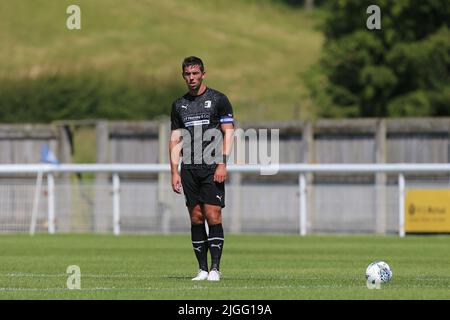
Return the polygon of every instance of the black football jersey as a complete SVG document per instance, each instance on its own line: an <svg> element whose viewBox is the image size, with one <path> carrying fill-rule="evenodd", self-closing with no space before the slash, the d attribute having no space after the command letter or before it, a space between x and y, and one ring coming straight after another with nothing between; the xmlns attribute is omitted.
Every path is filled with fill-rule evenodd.
<svg viewBox="0 0 450 320"><path fill-rule="evenodd" d="M183 156L182 164L187 167L193 168L198 167L213 166L209 158L205 159L204 154L210 154L212 150L217 150L217 146L222 150L222 142L223 136L220 127L221 124L230 123L234 123L232 107L226 95L214 89L207 87L204 93L198 96L192 96L188 93L174 101L172 105L171 118L171 130L183 129ZM215 129L220 133L220 140L213 134ZM214 130L208 132L209 128ZM188 142L189 138L190 144Z"/></svg>

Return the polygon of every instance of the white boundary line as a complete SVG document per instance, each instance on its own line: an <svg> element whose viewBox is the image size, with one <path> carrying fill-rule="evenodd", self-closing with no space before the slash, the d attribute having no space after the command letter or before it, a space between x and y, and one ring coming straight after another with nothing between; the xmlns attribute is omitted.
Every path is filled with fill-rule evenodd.
<svg viewBox="0 0 450 320"><path fill-rule="evenodd" d="M347 277L343 278L327 277L320 277L298 276L282 276L270 278L270 277L263 278L257 277L224 277L224 279L233 281L234 280L256 280L273 281L296 280L333 280L331 281L352 280L357 281L364 277ZM166 275L156 275L134 274L91 274L83 273L82 276L86 278L137 278L162 279L160 278L169 279L178 279L183 278L190 279L191 276L182 274ZM69 274L63 273L56 274L34 273L24 273L21 272L17 273L0 273L0 276L9 277L33 277L40 278L38 277L59 278L67 278ZM421 276L411 279L411 281L450 281L450 276L431 277Z"/></svg>
<svg viewBox="0 0 450 320"><path fill-rule="evenodd" d="M34 291L38 292L45 291L65 291L69 292L92 291L175 291L198 290L212 289L215 290L222 289L231 290L250 290L273 289L316 289L320 288L331 289L335 288L348 289L353 289L358 288L362 289L366 288L366 285L352 285L354 286L342 285L287 285L283 286L197 286L176 288L170 287L144 287L140 288L108 287L80 288L82 289L70 290L66 288L24 288L0 287L0 292L17 291ZM444 289L450 288L450 285L443 287L437 287L430 285L407 285L399 288L423 288ZM395 288L397 289L400 287L396 286Z"/></svg>

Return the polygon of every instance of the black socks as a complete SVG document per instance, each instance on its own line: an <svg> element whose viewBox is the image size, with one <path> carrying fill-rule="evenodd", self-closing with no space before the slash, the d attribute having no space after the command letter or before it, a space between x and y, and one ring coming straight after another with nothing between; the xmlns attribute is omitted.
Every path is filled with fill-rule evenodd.
<svg viewBox="0 0 450 320"><path fill-rule="evenodd" d="M211 269L215 269L219 270L220 261L222 253L224 241L224 234L222 224L210 225L209 228L209 238L206 232L205 224L192 224L191 227L191 236L194 252L198 261L199 269L206 271L208 271L207 255L209 247L211 254L212 260Z"/></svg>
<svg viewBox="0 0 450 320"><path fill-rule="evenodd" d="M209 246L210 251L212 260L211 269L215 269L219 270L219 266L224 242L224 234L222 224L217 224L213 225L209 225L209 234L208 238Z"/></svg>
<svg viewBox="0 0 450 320"><path fill-rule="evenodd" d="M208 271L207 255L208 249L208 242L206 230L204 223L201 224L191 225L191 237L194 251L199 265L199 269L206 271Z"/></svg>

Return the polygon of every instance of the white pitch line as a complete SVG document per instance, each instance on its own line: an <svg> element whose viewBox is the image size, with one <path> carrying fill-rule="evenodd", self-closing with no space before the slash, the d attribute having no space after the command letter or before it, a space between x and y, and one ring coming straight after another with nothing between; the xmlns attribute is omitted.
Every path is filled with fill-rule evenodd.
<svg viewBox="0 0 450 320"><path fill-rule="evenodd" d="M139 288L113 287L103 288L99 287L89 288L82 288L81 291L96 291L100 290L107 291L117 290L126 291L176 291L193 290L213 288L216 290L220 289L247 290L278 289L303 289L326 288L364 288L367 286L358 284L350 285L342 285L338 284L332 285L280 285L250 286L246 285L242 286L224 286L222 281L221 286L201 286L197 285L174 288L175 287L145 287ZM170 278L176 279L183 278L190 279L190 276L180 275L164 275L160 276L152 275L122 274L81 274L85 278L147 278L151 279ZM298 281L307 280L330 280L334 282L339 282L339 280L334 278L306 277L284 277L268 279L256 278L249 277L249 278L239 277L241 278L224 278L224 280L245 280L249 281L256 280L261 280L270 281L294 279ZM28 273L22 273L12 273L0 274L0 276L13 277L33 277L66 278L67 274L62 273L58 274ZM11 291L73 291L66 288L16 288L0 287L0 292ZM392 287L399 288L450 288L450 285L437 287L430 285L408 285L402 286L401 283L395 283ZM448 278L415 278L414 281L448 281ZM355 280L358 278L351 278Z"/></svg>
<svg viewBox="0 0 450 320"><path fill-rule="evenodd" d="M166 287L156 287L134 288L118 288L114 287L108 288L85 288L70 290L66 288L16 288L0 287L0 291L69 291L73 292L80 291L93 291L97 290L106 291L118 290L133 291L177 291L207 289L213 287L203 286L195 286L193 287L184 287L180 288ZM214 290L221 289L248 289L252 290L269 289L282 289L309 288L330 288L343 287L341 286L330 286L324 285L326 286L257 286L253 287L249 286L228 286L214 287Z"/></svg>
<svg viewBox="0 0 450 320"><path fill-rule="evenodd" d="M144 275L122 274L88 274L82 273L82 277L97 278L161 278L161 276L157 276L153 275ZM69 275L64 273L58 274L53 274L31 273L8 273L6 274L1 274L2 276L11 277L66 277ZM162 276L163 277L172 277L170 276Z"/></svg>
<svg viewBox="0 0 450 320"><path fill-rule="evenodd" d="M304 289L327 288L364 288L367 286L356 285L358 286L330 285L305 285L291 286L223 286L213 287L205 286L183 287L179 288L167 287L155 287L133 288L123 288L113 287L109 288L105 287L85 288L71 290L64 288L16 288L0 287L0 292L13 291L69 291L73 292L82 291L174 291L197 290L202 290L212 288L215 290L222 289L245 290L277 289ZM403 288L437 288L434 286L407 286ZM441 288L450 288L449 286Z"/></svg>
<svg viewBox="0 0 450 320"><path fill-rule="evenodd" d="M95 291L99 290L104 291L112 290L115 288L103 288L99 287L95 288L83 288L75 290L70 290L66 288L16 288L4 287L0 287L0 291L71 291L75 291L79 290L84 291Z"/></svg>
<svg viewBox="0 0 450 320"><path fill-rule="evenodd" d="M450 278L428 278L430 279L424 278L417 278L413 280L418 281L450 281Z"/></svg>
<svg viewBox="0 0 450 320"><path fill-rule="evenodd" d="M185 278L187 279L191 277L188 275L151 275L129 274L90 274L82 273L82 277L91 278L145 278L154 279L161 278L176 279ZM285 276L281 276L276 278L241 277L234 278L236 277L223 278L229 280L244 280L248 281L257 280L271 281L294 280L315 280L328 281L326 280L338 282L342 279L333 278L319 277L300 277L293 276L289 277ZM69 275L65 273L55 274L33 273L22 273L10 273L0 274L0 276L13 277L47 277L52 278L65 277ZM410 280L415 281L449 281L450 277L444 277L417 277ZM342 280L349 281L349 280L358 281L362 279L358 277L353 277L351 278L346 278Z"/></svg>
<svg viewBox="0 0 450 320"><path fill-rule="evenodd" d="M82 273L82 277L99 278L126 278L124 277L133 278L171 278L175 279L184 278L189 279L192 277L188 275L149 275L127 274L90 274ZM275 278L244 277L240 276L241 277L230 277L225 279L230 280L257 280L272 281L295 280L325 280L338 281L340 280L335 278L315 277L299 277L293 276L289 277L285 276L282 276ZM0 274L0 276L15 277L67 277L68 274L63 273L57 274L28 273L7 273L5 274ZM345 280L361 280L357 276L352 278L345 278Z"/></svg>

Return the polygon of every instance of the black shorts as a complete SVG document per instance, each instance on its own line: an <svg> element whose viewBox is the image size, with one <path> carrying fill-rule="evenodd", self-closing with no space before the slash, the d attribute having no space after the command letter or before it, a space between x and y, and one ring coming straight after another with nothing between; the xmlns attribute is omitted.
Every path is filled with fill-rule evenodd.
<svg viewBox="0 0 450 320"><path fill-rule="evenodd" d="M225 193L224 182L220 183L214 181L215 167L205 168L185 168L182 164L180 176L186 201L186 206L191 207L200 204L207 204L216 205L221 207L225 207Z"/></svg>

